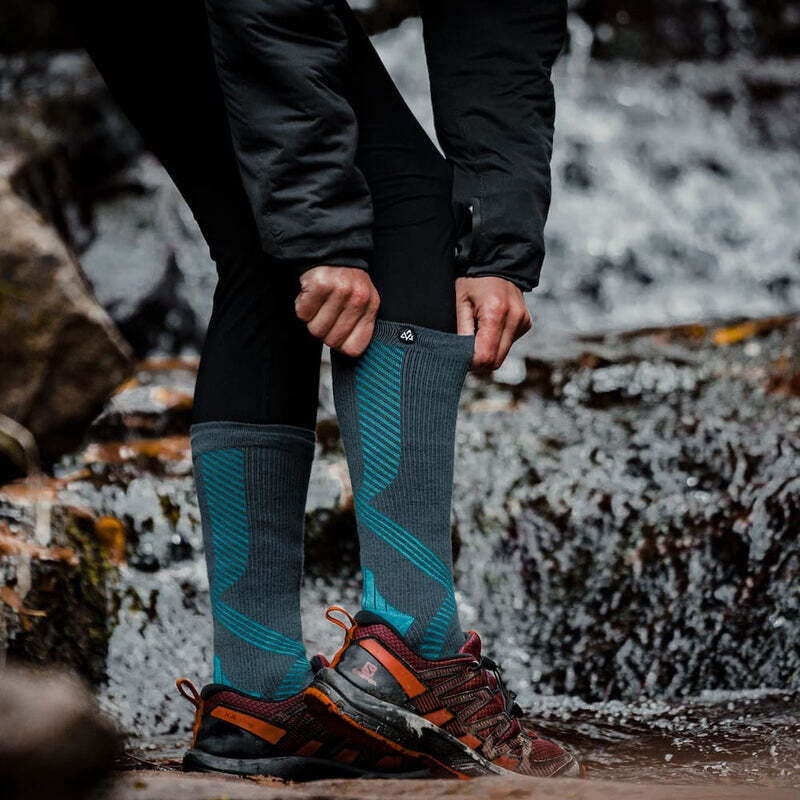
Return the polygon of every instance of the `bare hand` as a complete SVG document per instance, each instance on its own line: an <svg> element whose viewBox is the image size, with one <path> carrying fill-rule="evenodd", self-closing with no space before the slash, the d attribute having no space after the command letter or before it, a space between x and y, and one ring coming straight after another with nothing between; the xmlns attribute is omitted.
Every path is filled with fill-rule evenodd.
<svg viewBox="0 0 800 800"><path fill-rule="evenodd" d="M310 333L328 345L350 356L358 356L365 350L371 340L376 316L380 301L379 296L368 274L362 269L337 266L319 266L305 271L300 278L301 290L295 301L295 310L298 318L305 322Z"/></svg>
<svg viewBox="0 0 800 800"><path fill-rule="evenodd" d="M532 320L520 289L508 280L497 277L482 277L472 278L465 277L456 279L456 293L458 334L474 334L477 321L477 330L472 368L478 370L498 369L505 359L513 342L532 328Z"/></svg>

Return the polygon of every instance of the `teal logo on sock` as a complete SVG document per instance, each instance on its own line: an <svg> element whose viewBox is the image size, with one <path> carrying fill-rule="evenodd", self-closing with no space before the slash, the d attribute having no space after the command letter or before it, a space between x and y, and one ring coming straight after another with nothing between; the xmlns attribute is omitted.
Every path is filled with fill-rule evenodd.
<svg viewBox="0 0 800 800"><path fill-rule="evenodd" d="M410 327L405 327L398 330L398 338L402 341L406 343L412 343L415 341L416 337L415 331Z"/></svg>

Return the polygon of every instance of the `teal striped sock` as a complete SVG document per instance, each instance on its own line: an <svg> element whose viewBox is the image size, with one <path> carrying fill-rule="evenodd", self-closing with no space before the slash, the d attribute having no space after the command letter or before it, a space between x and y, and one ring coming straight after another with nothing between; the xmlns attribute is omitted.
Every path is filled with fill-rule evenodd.
<svg viewBox="0 0 800 800"><path fill-rule="evenodd" d="M284 699L302 690L311 681L311 672L302 641L300 613L300 587L302 579L304 511L315 438L311 430L288 426L209 421L191 426L191 440L195 481L200 507L209 578L214 634L214 681L258 697L274 700Z"/></svg>
<svg viewBox="0 0 800 800"><path fill-rule="evenodd" d="M460 391L473 354L474 338L379 320L371 343L361 358L353 359L333 354L335 400L353 486L361 552L363 580L362 607L385 618L403 634L410 646L429 659L454 654L464 641L458 617L453 587L450 515L452 491L455 427Z"/></svg>

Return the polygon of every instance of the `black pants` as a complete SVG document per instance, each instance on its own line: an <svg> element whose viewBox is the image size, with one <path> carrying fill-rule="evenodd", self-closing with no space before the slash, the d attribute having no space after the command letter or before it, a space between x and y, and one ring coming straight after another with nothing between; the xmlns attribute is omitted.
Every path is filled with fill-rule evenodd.
<svg viewBox="0 0 800 800"><path fill-rule="evenodd" d="M191 209L208 244L218 272L212 315L202 354L195 393L194 422L221 420L313 427L316 419L321 345L294 315L294 299L299 289L298 278L272 262L261 250L251 210L242 187L210 46L203 0L141 0L134 4L77 0L65 5L117 102L143 137L148 148L160 159ZM417 324L450 332L456 331L454 280L455 227L451 207L452 170L410 112L353 13L342 0L337 8L346 26L355 79L347 94L359 122L358 165L368 182L373 202L375 251L371 277L381 297L380 318Z"/></svg>

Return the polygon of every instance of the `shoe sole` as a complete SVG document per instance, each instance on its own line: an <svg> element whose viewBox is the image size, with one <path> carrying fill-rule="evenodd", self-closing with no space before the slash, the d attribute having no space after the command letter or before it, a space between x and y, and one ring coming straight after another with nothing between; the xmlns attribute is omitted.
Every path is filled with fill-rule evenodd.
<svg viewBox="0 0 800 800"><path fill-rule="evenodd" d="M328 760L296 756L289 756L258 759L237 759L213 755L197 749L189 749L183 757L182 770L192 772L213 772L240 775L255 775L279 778L287 781L304 782L316 780L342 778L381 779L397 778L399 779L431 777L427 768L409 772L386 773L372 770L366 770Z"/></svg>
<svg viewBox="0 0 800 800"><path fill-rule="evenodd" d="M425 761L461 779L466 779L488 775L516 775L520 774L495 765L443 729L413 712L374 697L354 685L330 668L324 668L317 673L313 683L305 690L306 701L313 711L334 714L364 733L378 740L398 753ZM582 777L582 769L573 757L554 777Z"/></svg>

